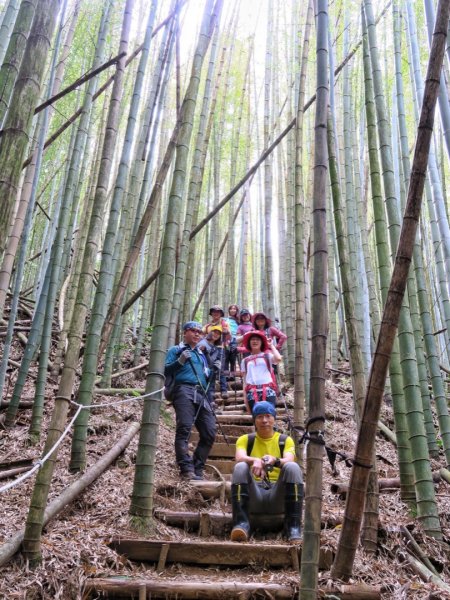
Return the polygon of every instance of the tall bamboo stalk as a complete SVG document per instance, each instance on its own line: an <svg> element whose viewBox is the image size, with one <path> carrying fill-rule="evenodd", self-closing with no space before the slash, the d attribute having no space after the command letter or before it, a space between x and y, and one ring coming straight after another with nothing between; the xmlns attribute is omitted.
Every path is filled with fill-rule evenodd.
<svg viewBox="0 0 450 600"><path fill-rule="evenodd" d="M313 249L314 275L312 293L312 320L311 381L309 409L309 431L312 441L307 447L307 473L305 503L304 536L301 565L300 586L300 600L315 600L317 596L318 570L319 563L322 495L322 465L324 448L322 444L323 429L325 420L325 364L328 323L327 298L327 239L326 216L328 166L327 135L327 117L329 96L328 77L328 0L318 0L316 8L316 65L317 91L315 126L314 176L313 203L314 243Z"/></svg>

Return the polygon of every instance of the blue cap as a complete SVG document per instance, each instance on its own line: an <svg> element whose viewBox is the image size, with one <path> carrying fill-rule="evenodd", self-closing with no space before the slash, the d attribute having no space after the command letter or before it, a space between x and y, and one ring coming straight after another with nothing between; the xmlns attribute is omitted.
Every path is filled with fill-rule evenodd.
<svg viewBox="0 0 450 600"><path fill-rule="evenodd" d="M266 401L260 401L262 402L257 402L254 406L252 411L253 417L264 414L269 414L273 416L274 417L276 417L276 410L274 406L270 402Z"/></svg>
<svg viewBox="0 0 450 600"><path fill-rule="evenodd" d="M202 330L202 326L200 323L193 321L187 321L183 326L183 331L186 331L190 329L198 329Z"/></svg>

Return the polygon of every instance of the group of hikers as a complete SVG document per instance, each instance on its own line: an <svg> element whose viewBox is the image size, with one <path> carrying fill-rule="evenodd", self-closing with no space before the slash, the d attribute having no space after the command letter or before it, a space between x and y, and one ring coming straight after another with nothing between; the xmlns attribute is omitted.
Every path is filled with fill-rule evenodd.
<svg viewBox="0 0 450 600"><path fill-rule="evenodd" d="M294 440L275 430L277 390L275 370L282 359L280 351L287 338L263 312L252 313L247 309L239 309L235 303L228 307L227 317L221 306L215 305L209 310L210 321L204 326L194 320L183 324L183 342L168 349L165 366L166 389L174 408L176 416L175 455L182 480L203 480L204 468L216 436L216 406L214 400L215 383L218 378L222 399L228 398L227 376L232 379L240 373L244 381L244 401L247 412L253 416L255 433L241 436L236 442L235 465L232 476L231 493L233 522L231 540L237 542L248 541L252 528L269 529L279 524L275 516L279 516L284 524L284 535L290 542L301 539L301 517L303 498L303 474L295 459ZM189 438L194 424L198 432L199 440L192 456L189 451ZM243 356L237 369L238 355Z"/></svg>

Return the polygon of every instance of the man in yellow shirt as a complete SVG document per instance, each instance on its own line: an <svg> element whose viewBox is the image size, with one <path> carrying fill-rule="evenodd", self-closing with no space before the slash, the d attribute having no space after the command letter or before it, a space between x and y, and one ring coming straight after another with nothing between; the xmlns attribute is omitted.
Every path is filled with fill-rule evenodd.
<svg viewBox="0 0 450 600"><path fill-rule="evenodd" d="M289 436L283 436L284 446L280 441L280 433L274 430L276 411L273 405L266 401L256 402L252 412L256 431L256 436L243 435L236 442L235 466L233 470L231 492L233 520L233 527L230 540L240 542L248 540L253 520L258 515L276 515L284 512L284 534L288 541L296 541L301 539L301 516L303 500L303 477L301 469L295 461L295 448L293 439ZM248 448L250 439L252 448Z"/></svg>

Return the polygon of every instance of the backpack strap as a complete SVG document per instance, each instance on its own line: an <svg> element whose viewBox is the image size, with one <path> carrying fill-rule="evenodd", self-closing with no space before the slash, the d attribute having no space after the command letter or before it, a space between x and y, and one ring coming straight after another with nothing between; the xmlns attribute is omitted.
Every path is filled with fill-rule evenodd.
<svg viewBox="0 0 450 600"><path fill-rule="evenodd" d="M256 437L256 433L253 432L253 433L248 434L247 447L247 455L250 456L253 449L254 444Z"/></svg>
<svg viewBox="0 0 450 600"><path fill-rule="evenodd" d="M286 442L286 440L288 436L285 434L280 434L278 441L280 452L281 458L283 458L284 450Z"/></svg>

